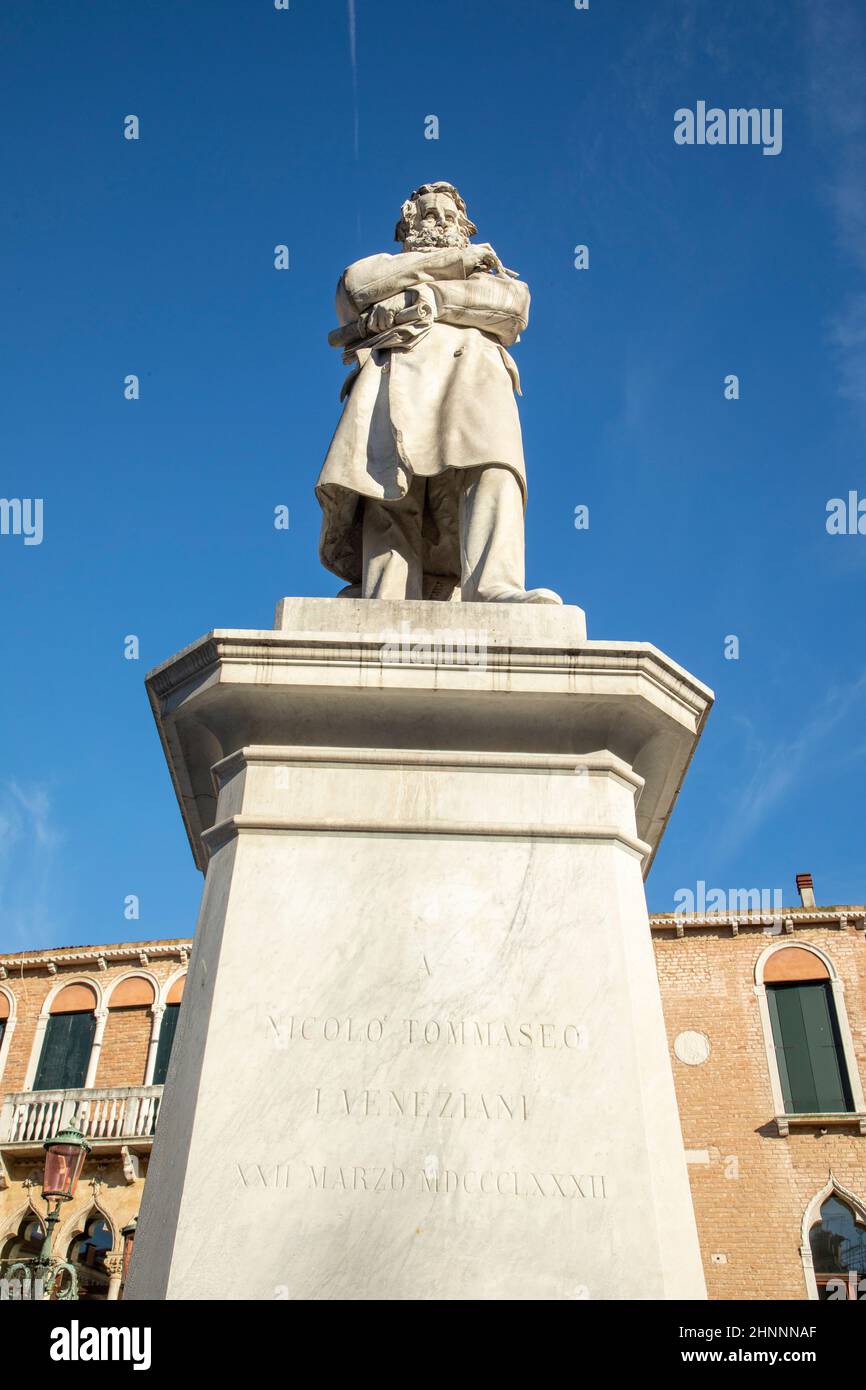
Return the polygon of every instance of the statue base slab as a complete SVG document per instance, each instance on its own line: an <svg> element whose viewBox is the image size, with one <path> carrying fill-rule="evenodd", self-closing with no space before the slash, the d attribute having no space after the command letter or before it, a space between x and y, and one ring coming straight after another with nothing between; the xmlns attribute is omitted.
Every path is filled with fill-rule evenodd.
<svg viewBox="0 0 866 1390"><path fill-rule="evenodd" d="M207 880L125 1297L135 1299L703 1299L705 1292L642 883L713 699L706 688L648 644L586 642L579 610L485 604L484 654L421 640L442 604L284 599L274 632L215 631L150 674L148 687L194 853ZM389 634L405 623L411 638L395 648Z"/></svg>

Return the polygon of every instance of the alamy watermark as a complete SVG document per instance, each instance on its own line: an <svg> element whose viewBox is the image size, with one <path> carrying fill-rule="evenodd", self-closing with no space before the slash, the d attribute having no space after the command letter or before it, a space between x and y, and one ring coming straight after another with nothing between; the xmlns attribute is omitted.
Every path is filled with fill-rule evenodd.
<svg viewBox="0 0 866 1390"><path fill-rule="evenodd" d="M127 1326L82 1326L78 1319L72 1319L68 1327L57 1327L52 1330L49 1357L56 1362L73 1362L116 1361L131 1362L134 1371L147 1370L151 1367L151 1349L152 1331L150 1327Z"/></svg>
<svg viewBox="0 0 866 1390"><path fill-rule="evenodd" d="M674 141L680 145L763 145L763 155L775 156L781 152L783 141L783 108L735 108L725 109L707 106L706 101L698 100L694 112L689 108L679 108L674 115Z"/></svg>
<svg viewBox="0 0 866 1390"><path fill-rule="evenodd" d="M839 498L830 498L825 505L827 514L825 524L827 533L831 535L866 535L866 497L860 497L857 491L852 489L848 493L847 499Z"/></svg>
<svg viewBox="0 0 866 1390"><path fill-rule="evenodd" d="M866 1301L866 1277L861 1277L859 1271L849 1271L847 1279L839 1277L829 1279L826 1284L826 1295L827 1301Z"/></svg>
<svg viewBox="0 0 866 1390"><path fill-rule="evenodd" d="M679 888L674 894L674 916L704 915L709 912L734 915L749 913L761 916L772 923L773 915L783 912L783 893L781 888L708 888L704 880L698 880L694 888Z"/></svg>
<svg viewBox="0 0 866 1390"><path fill-rule="evenodd" d="M40 1275L32 1276L28 1270L20 1273L0 1278L0 1301L43 1301L45 1294L44 1284Z"/></svg>
<svg viewBox="0 0 866 1390"><path fill-rule="evenodd" d="M14 535L23 537L24 545L41 545L43 538L43 498L0 498L0 536Z"/></svg>
<svg viewBox="0 0 866 1390"><path fill-rule="evenodd" d="M405 620L398 629L383 630L380 657L383 664L411 665L465 665L483 668L487 667L487 631L457 628L425 629L413 628Z"/></svg>

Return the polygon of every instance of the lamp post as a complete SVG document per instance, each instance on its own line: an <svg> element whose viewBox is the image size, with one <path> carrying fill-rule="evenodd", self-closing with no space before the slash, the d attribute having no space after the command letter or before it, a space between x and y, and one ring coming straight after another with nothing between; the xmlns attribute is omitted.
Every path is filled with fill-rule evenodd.
<svg viewBox="0 0 866 1390"><path fill-rule="evenodd" d="M121 1233L123 1241L122 1267L120 1297L122 1298L128 1273L130 1260L132 1256L138 1218L136 1214L127 1225L122 1228Z"/></svg>
<svg viewBox="0 0 866 1390"><path fill-rule="evenodd" d="M33 1259L16 1262L9 1271L10 1280L18 1272L42 1290L42 1298L68 1301L78 1297L78 1282L76 1268L69 1262L55 1259L52 1254L54 1232L63 1203L72 1199L87 1156L92 1147L75 1125L71 1124L44 1144L46 1154L43 1179L42 1196L46 1203L45 1236L40 1254Z"/></svg>

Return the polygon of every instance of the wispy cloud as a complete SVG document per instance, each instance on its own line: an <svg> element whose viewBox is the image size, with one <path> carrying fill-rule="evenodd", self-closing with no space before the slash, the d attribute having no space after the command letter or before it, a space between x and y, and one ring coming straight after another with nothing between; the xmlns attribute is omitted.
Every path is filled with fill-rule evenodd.
<svg viewBox="0 0 866 1390"><path fill-rule="evenodd" d="M829 340L837 355L840 378L840 394L866 407L866 292L850 296L845 308L830 321Z"/></svg>
<svg viewBox="0 0 866 1390"><path fill-rule="evenodd" d="M838 0L831 7L809 4L806 8L813 123L817 140L828 152L828 172L825 185L826 195L833 212L838 243L857 270L866 275L866 53L866 15L861 4ZM836 354L842 395L866 408L866 291L857 288L829 323L829 341Z"/></svg>
<svg viewBox="0 0 866 1390"><path fill-rule="evenodd" d="M747 753L751 774L716 842L717 854L723 858L732 854L752 836L792 787L803 784L809 763L819 760L825 766L827 759L823 752L829 738L866 700L866 670L848 685L830 687L821 705L793 739L762 740L751 723L747 724ZM858 715L857 736L862 733L862 712ZM846 753L846 761L850 761L850 753Z"/></svg>
<svg viewBox="0 0 866 1390"><path fill-rule="evenodd" d="M358 87L357 40L357 34L355 0L347 0L347 13L349 38L350 61L352 73L354 132L354 149L356 160L359 156L359 120Z"/></svg>
<svg viewBox="0 0 866 1390"><path fill-rule="evenodd" d="M38 785L26 786L10 781L0 785L0 949L15 951L59 935L58 909L62 909L62 887L57 880L56 852L63 839L55 823L50 795L44 787Z"/></svg>

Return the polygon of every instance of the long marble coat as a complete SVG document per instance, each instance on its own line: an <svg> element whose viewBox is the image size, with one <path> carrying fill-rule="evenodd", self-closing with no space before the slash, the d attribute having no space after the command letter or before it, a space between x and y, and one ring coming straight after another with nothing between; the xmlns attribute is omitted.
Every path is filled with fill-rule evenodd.
<svg viewBox="0 0 866 1390"><path fill-rule="evenodd" d="M525 499L525 470L520 424L513 392L519 392L518 372L506 348L515 342L528 320L530 295L523 282L484 272L465 278L462 256L455 250L374 255L352 264L342 276L337 289L337 312L341 325L349 325L373 305L388 302L389 308L424 303L428 322L407 334L385 334L350 348L344 359L354 364L343 390L345 405L315 489L323 511L320 556L325 567L353 584L361 580L361 498L395 500L405 496L414 477L438 477L483 464L505 465L518 479ZM457 489L445 478L427 493L436 499L436 512L425 525L424 573L460 578L457 526Z"/></svg>

